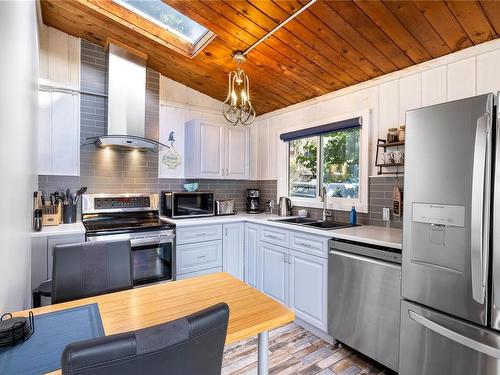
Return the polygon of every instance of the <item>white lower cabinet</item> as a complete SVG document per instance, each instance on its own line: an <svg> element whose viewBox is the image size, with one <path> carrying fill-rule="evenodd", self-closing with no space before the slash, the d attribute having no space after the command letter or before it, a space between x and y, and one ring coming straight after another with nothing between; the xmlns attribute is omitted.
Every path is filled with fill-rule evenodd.
<svg viewBox="0 0 500 375"><path fill-rule="evenodd" d="M260 245L262 257L261 266L262 270L261 281L262 291L272 297L284 304L288 304L288 274L287 253L287 249L276 245L261 242Z"/></svg>
<svg viewBox="0 0 500 375"><path fill-rule="evenodd" d="M176 271L177 275L195 272L220 266L222 262L222 240L216 240L214 241L209 241L201 243L197 243L178 245L177 248Z"/></svg>
<svg viewBox="0 0 500 375"><path fill-rule="evenodd" d="M244 234L245 236L244 227L244 223L240 222L239 223L223 224L223 271L229 273L233 276L241 280L244 280Z"/></svg>
<svg viewBox="0 0 500 375"><path fill-rule="evenodd" d="M326 246L328 239L322 238L313 238L313 236L306 236L297 243L305 250L299 251L272 243L273 238L267 242L267 236L260 235L261 240L258 244L257 249L258 266L255 272L258 276L259 284L261 291L284 304L295 310L296 317L324 331L327 331L327 292L328 260L326 254L319 250ZM246 253L251 255L253 241L247 238ZM251 264L251 257L247 256L246 268ZM252 236L252 231L247 229L247 237ZM317 241L318 245L308 245L312 241ZM293 238L294 232L285 234Z"/></svg>
<svg viewBox="0 0 500 375"><path fill-rule="evenodd" d="M328 260L326 259L296 251L290 250L289 253L289 306L295 310L297 317L321 329L326 331L327 327L326 323L327 309L327 274Z"/></svg>
<svg viewBox="0 0 500 375"><path fill-rule="evenodd" d="M259 231L260 229L258 225L247 223L245 230L244 262L244 281L255 288L261 290L260 275L260 269L259 264L261 257L261 249L259 246Z"/></svg>

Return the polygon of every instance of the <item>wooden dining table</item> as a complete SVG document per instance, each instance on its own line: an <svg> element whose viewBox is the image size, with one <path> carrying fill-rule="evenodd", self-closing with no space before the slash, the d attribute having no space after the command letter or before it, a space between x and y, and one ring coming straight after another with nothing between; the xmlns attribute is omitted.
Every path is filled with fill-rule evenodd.
<svg viewBox="0 0 500 375"><path fill-rule="evenodd" d="M221 302L228 304L230 311L226 341L226 345L254 336L258 335L258 374L268 374L268 331L288 323L296 319L293 311L247 284L226 273L221 272L188 279L159 284L93 297L32 309L34 316L93 303L98 305L103 326L106 336L139 329L152 326L180 318ZM29 310L12 314L26 316ZM50 374L60 374L59 370Z"/></svg>

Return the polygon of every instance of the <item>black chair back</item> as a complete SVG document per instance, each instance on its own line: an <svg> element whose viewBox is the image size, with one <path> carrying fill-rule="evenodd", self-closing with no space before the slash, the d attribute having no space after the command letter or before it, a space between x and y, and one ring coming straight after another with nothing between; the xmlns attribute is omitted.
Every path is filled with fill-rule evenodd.
<svg viewBox="0 0 500 375"><path fill-rule="evenodd" d="M229 307L224 303L220 303L204 310L180 319L141 330L73 343L68 345L63 352L61 360L63 375L75 374L82 375L130 375L134 374L203 375L220 375L229 314Z"/></svg>
<svg viewBox="0 0 500 375"><path fill-rule="evenodd" d="M100 241L59 245L54 248L53 261L52 288L52 303L56 303L123 290L133 288L131 244L129 240L108 241Z"/></svg>

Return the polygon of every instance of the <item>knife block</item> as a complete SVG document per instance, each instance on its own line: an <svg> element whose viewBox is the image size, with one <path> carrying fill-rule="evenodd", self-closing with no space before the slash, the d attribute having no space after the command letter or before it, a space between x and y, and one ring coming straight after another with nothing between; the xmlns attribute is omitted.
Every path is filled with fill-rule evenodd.
<svg viewBox="0 0 500 375"><path fill-rule="evenodd" d="M52 226L59 225L61 222L61 216L62 210L61 203L56 204L48 205L43 205L42 208L42 222L43 226Z"/></svg>

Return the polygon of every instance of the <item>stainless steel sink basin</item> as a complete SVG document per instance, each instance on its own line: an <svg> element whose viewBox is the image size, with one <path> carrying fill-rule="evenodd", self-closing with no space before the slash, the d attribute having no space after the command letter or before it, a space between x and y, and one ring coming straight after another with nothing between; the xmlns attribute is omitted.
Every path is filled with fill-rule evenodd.
<svg viewBox="0 0 500 375"><path fill-rule="evenodd" d="M288 223L293 224L297 224L316 223L317 221L318 220L308 218L294 217L296 218L281 219L277 219L272 221Z"/></svg>
<svg viewBox="0 0 500 375"><path fill-rule="evenodd" d="M338 229L352 227L358 225L353 225L346 223L335 222L325 221L320 221L313 219L309 218L305 218L295 217L296 218L278 219L273 221L296 225L307 226L314 227L319 229L328 230Z"/></svg>
<svg viewBox="0 0 500 375"><path fill-rule="evenodd" d="M303 225L305 225L318 228L321 229L336 229L352 227L357 225L348 224L348 223L331 222L325 221L326 222L320 221L319 222L307 223Z"/></svg>

